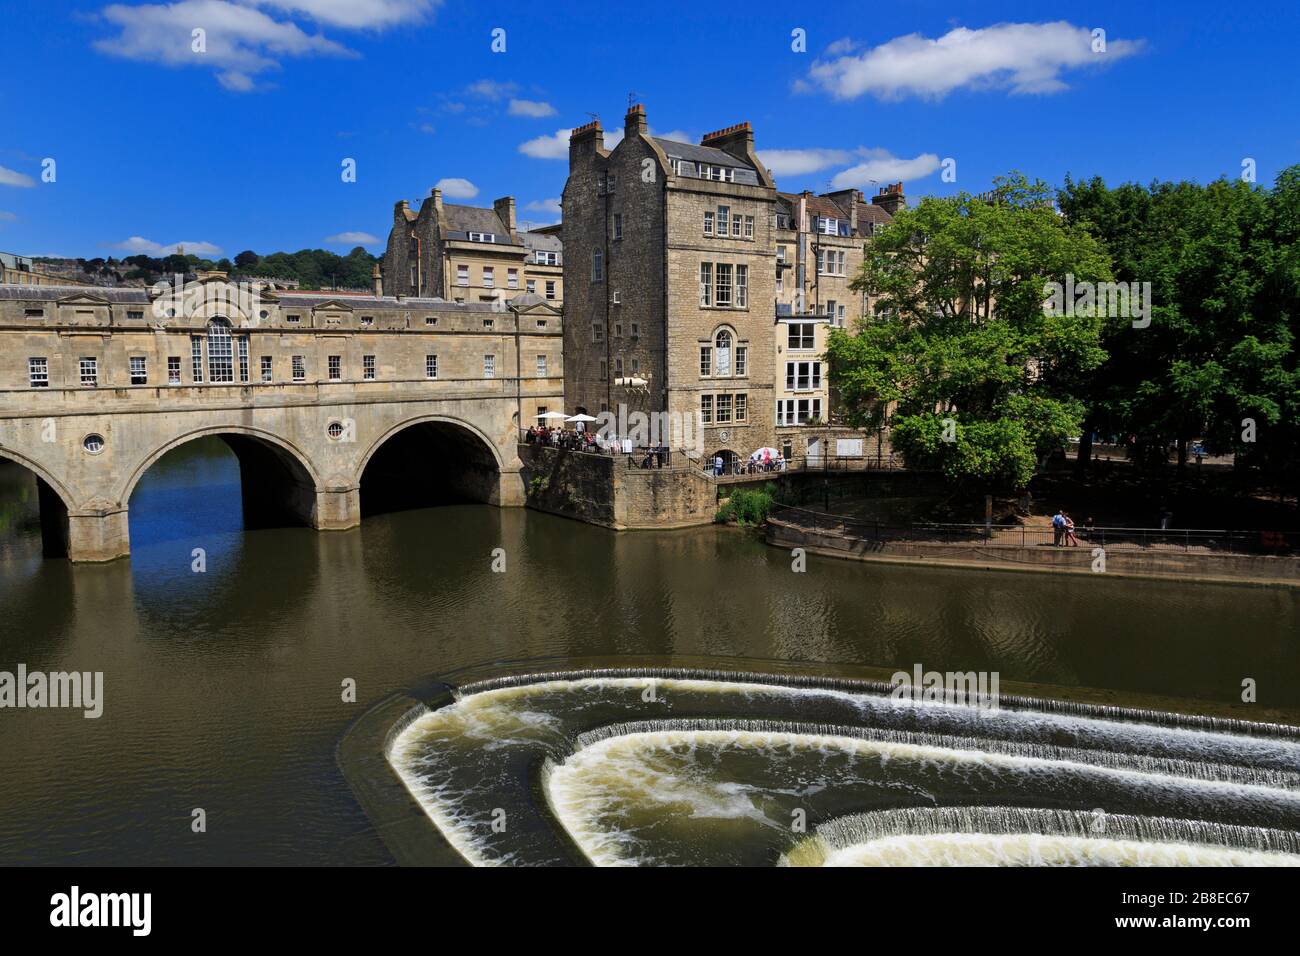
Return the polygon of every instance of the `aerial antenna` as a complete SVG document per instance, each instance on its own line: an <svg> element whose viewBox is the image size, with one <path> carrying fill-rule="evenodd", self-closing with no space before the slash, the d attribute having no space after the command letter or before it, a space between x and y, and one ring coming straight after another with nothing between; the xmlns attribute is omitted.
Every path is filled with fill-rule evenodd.
<svg viewBox="0 0 1300 956"><path fill-rule="evenodd" d="M635 91L631 91L628 95L628 110L630 111L635 104L638 95Z"/></svg>
<svg viewBox="0 0 1300 956"><path fill-rule="evenodd" d="M593 121L599 121L599 114L587 111L583 111L589 116L592 117Z"/></svg>

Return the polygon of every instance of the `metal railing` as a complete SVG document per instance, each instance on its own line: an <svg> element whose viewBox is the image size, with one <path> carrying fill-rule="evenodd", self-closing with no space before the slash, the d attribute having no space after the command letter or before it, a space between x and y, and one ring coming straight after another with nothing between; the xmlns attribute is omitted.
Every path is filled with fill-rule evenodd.
<svg viewBox="0 0 1300 956"><path fill-rule="evenodd" d="M722 475L715 475L716 465L707 455L702 459L701 468L721 481L741 481L767 477L775 477L785 473L843 473L859 471L894 471L904 469L903 461L892 454L878 456L796 456L778 461L769 462L766 466L761 462L734 461L728 465L724 463Z"/></svg>
<svg viewBox="0 0 1300 956"><path fill-rule="evenodd" d="M782 505L772 512L768 519L809 530L825 532L868 541L886 541L1030 548L1055 547L1104 548L1108 550L1149 550L1197 553L1300 554L1300 532L1256 530L1102 527L1075 527L1072 536L1056 529L967 523L924 523L894 524Z"/></svg>

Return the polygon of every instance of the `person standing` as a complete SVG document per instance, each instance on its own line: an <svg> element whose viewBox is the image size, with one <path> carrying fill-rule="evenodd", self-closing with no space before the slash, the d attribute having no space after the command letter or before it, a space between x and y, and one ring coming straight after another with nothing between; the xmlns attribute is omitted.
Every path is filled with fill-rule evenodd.
<svg viewBox="0 0 1300 956"><path fill-rule="evenodd" d="M1062 512L1065 523L1064 529L1065 541L1066 546L1078 547L1079 543L1075 533L1075 525L1068 513Z"/></svg>
<svg viewBox="0 0 1300 956"><path fill-rule="evenodd" d="M1053 547L1061 547L1065 528L1065 519L1062 512L1059 508L1058 511L1052 518L1053 537Z"/></svg>

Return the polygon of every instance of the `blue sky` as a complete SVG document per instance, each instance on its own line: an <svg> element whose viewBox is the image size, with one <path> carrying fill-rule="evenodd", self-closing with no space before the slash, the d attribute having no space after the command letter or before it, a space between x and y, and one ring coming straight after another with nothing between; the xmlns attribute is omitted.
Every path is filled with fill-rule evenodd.
<svg viewBox="0 0 1300 956"><path fill-rule="evenodd" d="M1300 13L1288 4L919 2L783 5L787 12L767 14L740 3L729 20L717 3L501 2L466 0L181 0L171 3L10 0L0 47L4 94L0 138L0 250L36 255L103 256L166 252L176 243L212 256L318 247L344 252L358 242L380 252L397 198L417 203L441 180L455 201L488 204L498 195L515 195L522 219L552 223L565 176L564 132L598 114L607 130L621 129L629 92L646 105L652 131L678 138L748 120L783 189L792 191L904 179L908 197L987 189L993 176L1015 168L1058 184L1067 172L1117 181L1239 176L1244 157L1254 159L1261 184L1300 159L1300 70L1295 65ZM357 182L341 181L346 158L356 160ZM941 179L944 159L956 160L956 183ZM1092 30L1105 30L1106 52L1093 51ZM56 161L54 183L41 179L46 158ZM204 51L194 52L193 28L204 29ZM505 52L491 50L496 29L504 30ZM794 51L796 29L804 31L807 52Z"/></svg>

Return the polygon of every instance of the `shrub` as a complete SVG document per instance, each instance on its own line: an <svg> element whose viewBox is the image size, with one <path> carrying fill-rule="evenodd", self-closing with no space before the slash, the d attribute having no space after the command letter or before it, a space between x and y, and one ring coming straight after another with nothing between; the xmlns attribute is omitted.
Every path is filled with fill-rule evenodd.
<svg viewBox="0 0 1300 956"><path fill-rule="evenodd" d="M721 524L734 519L739 525L759 524L766 520L775 502L776 486L769 483L758 489L736 489L715 515L715 521Z"/></svg>

